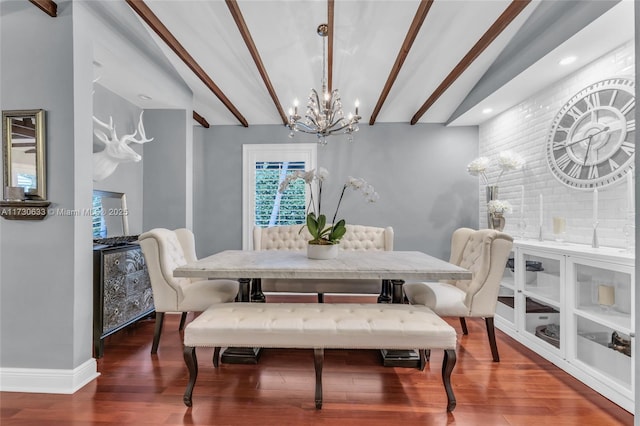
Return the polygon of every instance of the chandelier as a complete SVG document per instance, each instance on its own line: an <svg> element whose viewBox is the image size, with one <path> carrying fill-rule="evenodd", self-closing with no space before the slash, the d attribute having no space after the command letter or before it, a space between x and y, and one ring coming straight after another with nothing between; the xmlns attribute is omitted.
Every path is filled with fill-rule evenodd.
<svg viewBox="0 0 640 426"><path fill-rule="evenodd" d="M346 134L349 141L353 140L352 133L358 131L358 123L361 118L358 114L359 101L355 101L355 114L350 113L345 118L342 108L341 98L338 89L328 91L325 73L326 69L326 38L328 34L328 24L320 24L317 29L317 33L323 38L323 56L322 89L321 96L314 88L309 95L305 114L302 118L298 113L298 101L294 99L294 108L289 110L289 120L287 126L290 130L289 138L293 138L296 131L317 135L319 144L326 145L326 137L335 134Z"/></svg>

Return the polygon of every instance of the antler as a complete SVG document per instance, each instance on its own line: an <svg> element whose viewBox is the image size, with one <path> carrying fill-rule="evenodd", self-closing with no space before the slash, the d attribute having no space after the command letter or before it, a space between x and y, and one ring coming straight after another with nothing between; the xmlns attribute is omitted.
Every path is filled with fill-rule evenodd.
<svg viewBox="0 0 640 426"><path fill-rule="evenodd" d="M144 110L140 114L137 130L137 132L132 135L129 139L130 142L133 142L141 144L147 142L151 141L155 138L150 138L149 140L146 136L142 118ZM140 139L134 139L136 133L140 133Z"/></svg>

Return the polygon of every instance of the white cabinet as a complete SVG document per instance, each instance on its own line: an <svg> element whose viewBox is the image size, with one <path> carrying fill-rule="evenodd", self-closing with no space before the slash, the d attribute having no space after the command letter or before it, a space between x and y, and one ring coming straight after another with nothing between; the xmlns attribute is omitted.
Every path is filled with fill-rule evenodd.
<svg viewBox="0 0 640 426"><path fill-rule="evenodd" d="M513 261L507 263L497 305L495 323L498 328L632 413L634 406L634 355L631 351L635 337L634 322L635 275L633 254L612 248L593 248L589 246L522 240L514 242Z"/></svg>

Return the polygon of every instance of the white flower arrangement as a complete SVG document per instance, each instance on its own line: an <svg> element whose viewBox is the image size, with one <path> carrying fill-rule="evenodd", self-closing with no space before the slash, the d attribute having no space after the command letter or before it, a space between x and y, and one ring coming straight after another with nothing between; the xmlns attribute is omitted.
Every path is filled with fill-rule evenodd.
<svg viewBox="0 0 640 426"><path fill-rule="evenodd" d="M313 169L309 171L296 171L286 176L281 183L279 187L279 192L284 193L290 184L290 183L298 179L302 179L309 185L311 197L307 212L306 225L313 238L309 244L337 244L346 231L344 218L336 222L338 211L345 192L349 188L360 191L368 202L372 203L378 200L379 196L375 189L363 179L349 176L343 187L331 224L327 224L325 215L321 213L322 187L323 183L329 176L327 169L321 167L317 171ZM314 201L312 182L318 181L318 188L317 207Z"/></svg>
<svg viewBox="0 0 640 426"><path fill-rule="evenodd" d="M511 213L513 210L512 205L507 201L496 200L492 200L487 203L488 212L493 214L496 213L502 214L507 213Z"/></svg>
<svg viewBox="0 0 640 426"><path fill-rule="evenodd" d="M525 166L525 162L521 156L510 151L503 151L498 154L496 162L500 170L500 173L496 181L495 185L498 185L503 174L508 171L518 170ZM486 157L478 157L467 165L467 171L474 176L480 176L484 184L489 185L489 183L486 172L491 163L490 159Z"/></svg>

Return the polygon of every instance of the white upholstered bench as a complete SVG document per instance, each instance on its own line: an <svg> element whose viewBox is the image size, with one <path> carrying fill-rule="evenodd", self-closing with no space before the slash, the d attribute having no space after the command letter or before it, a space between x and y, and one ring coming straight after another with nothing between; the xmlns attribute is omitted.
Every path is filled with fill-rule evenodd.
<svg viewBox="0 0 640 426"><path fill-rule="evenodd" d="M450 376L456 361L456 331L427 307L399 304L257 303L215 304L187 325L184 334L184 357L189 373L189 379L183 400L188 407L192 406L192 395L198 371L195 347L215 347L213 364L217 368L220 347L260 347L314 349L314 361L316 377L315 398L316 409L322 407L322 373L324 349L379 349L383 347L390 349L420 349L421 360L420 369L424 369L426 349L444 349L442 377L448 401L447 411L453 411L456 403L450 381Z"/></svg>

